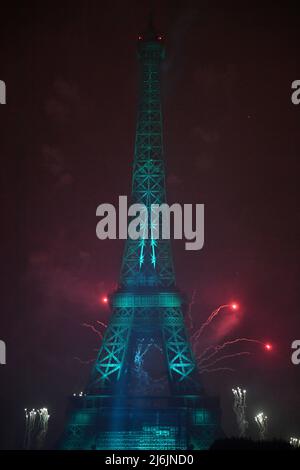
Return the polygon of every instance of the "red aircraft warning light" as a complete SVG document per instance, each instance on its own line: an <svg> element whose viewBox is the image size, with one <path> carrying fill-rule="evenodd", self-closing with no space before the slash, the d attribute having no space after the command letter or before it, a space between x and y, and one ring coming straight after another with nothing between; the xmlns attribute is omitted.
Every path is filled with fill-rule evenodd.
<svg viewBox="0 0 300 470"><path fill-rule="evenodd" d="M107 304L108 302L108 297L107 296L103 296L101 300L103 304Z"/></svg>
<svg viewBox="0 0 300 470"><path fill-rule="evenodd" d="M266 343L265 345L265 349L268 351L272 350L272 345L270 343Z"/></svg>

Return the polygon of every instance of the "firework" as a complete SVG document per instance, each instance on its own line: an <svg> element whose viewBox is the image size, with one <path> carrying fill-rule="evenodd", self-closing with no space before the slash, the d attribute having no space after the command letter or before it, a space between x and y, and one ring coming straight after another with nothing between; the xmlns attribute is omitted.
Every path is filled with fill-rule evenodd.
<svg viewBox="0 0 300 470"><path fill-rule="evenodd" d="M248 428L248 422L246 418L246 392L245 388L243 391L240 387L235 388L237 389L232 389L234 400L233 409L237 419L238 429L239 427L239 433L240 437L245 437L247 428Z"/></svg>
<svg viewBox="0 0 300 470"><path fill-rule="evenodd" d="M105 328L107 328L107 324L101 321L97 320L96 323L97 323Z"/></svg>
<svg viewBox="0 0 300 470"><path fill-rule="evenodd" d="M224 342L223 344L214 346L210 346L204 350L201 354L197 356L197 359L201 362L207 361L213 357L220 351L224 349L225 347L239 343L246 342L250 343L254 343L262 345L266 347L265 343L259 340L250 338L236 338L236 339ZM207 355L210 351L212 352L208 355Z"/></svg>
<svg viewBox="0 0 300 470"><path fill-rule="evenodd" d="M192 341L196 342L199 338L203 332L211 323L215 318L221 311L222 310L226 308L231 308L232 310L236 310L238 309L238 305L237 303L234 303L230 304L225 304L220 306L211 313L207 319L201 326L192 336Z"/></svg>
<svg viewBox="0 0 300 470"><path fill-rule="evenodd" d="M201 371L203 367L206 369L212 366L213 366L219 362L224 360L247 355L250 355L251 353L247 351L242 351L240 352L234 353L232 354L228 354L220 357L216 359L212 362L208 364L204 364L206 365L202 367L200 362L199 367L200 371Z"/></svg>
<svg viewBox="0 0 300 470"><path fill-rule="evenodd" d="M24 449L40 449L44 446L45 440L48 430L48 423L50 416L48 412L47 408L44 407L40 409L35 409L29 410L25 409L25 424Z"/></svg>
<svg viewBox="0 0 300 470"><path fill-rule="evenodd" d="M298 448L299 447L300 449L300 440L299 438L291 437L289 441L290 445L296 448Z"/></svg>
<svg viewBox="0 0 300 470"><path fill-rule="evenodd" d="M262 441L265 437L265 436L267 429L267 421L268 419L266 415L262 412L261 412L257 414L254 419L258 426L259 432L259 436Z"/></svg>

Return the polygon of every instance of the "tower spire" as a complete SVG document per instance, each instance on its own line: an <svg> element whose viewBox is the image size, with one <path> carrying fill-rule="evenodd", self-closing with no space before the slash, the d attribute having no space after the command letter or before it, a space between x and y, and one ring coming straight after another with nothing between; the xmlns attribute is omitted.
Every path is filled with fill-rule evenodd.
<svg viewBox="0 0 300 470"><path fill-rule="evenodd" d="M151 2L148 18L148 23L147 28L148 32L155 32L154 23L154 13L153 2Z"/></svg>
<svg viewBox="0 0 300 470"><path fill-rule="evenodd" d="M150 6L150 8L146 24L146 28L145 29L139 36L139 40L142 40L146 42L153 42L162 40L162 36L158 31L155 26L154 17L154 10L153 6Z"/></svg>

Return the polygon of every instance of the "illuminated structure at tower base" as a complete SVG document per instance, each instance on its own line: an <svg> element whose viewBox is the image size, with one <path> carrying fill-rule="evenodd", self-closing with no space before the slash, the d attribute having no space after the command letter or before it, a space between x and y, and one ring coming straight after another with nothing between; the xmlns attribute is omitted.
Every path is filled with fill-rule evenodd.
<svg viewBox="0 0 300 470"><path fill-rule="evenodd" d="M69 421L63 441L62 449L109 450L186 450L190 449L199 450L208 449L220 432L219 425L220 420L218 400L210 398L202 398L198 395L177 397L126 397L119 399L109 396L92 396L74 397L71 403Z"/></svg>

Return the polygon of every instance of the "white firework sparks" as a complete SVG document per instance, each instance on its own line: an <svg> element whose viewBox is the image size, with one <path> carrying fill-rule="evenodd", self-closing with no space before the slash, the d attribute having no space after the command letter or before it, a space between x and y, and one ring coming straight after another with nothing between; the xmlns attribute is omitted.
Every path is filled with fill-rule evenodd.
<svg viewBox="0 0 300 470"><path fill-rule="evenodd" d="M289 441L290 445L296 448L298 448L299 447L300 449L300 440L299 438L291 437Z"/></svg>
<svg viewBox="0 0 300 470"><path fill-rule="evenodd" d="M254 419L258 426L259 432L259 436L261 440L265 439L265 437L267 429L267 423L268 417L262 412L261 412L257 414Z"/></svg>
<svg viewBox="0 0 300 470"><path fill-rule="evenodd" d="M25 409L25 425L24 448L27 449L40 449L43 447L48 430L48 423L50 416L47 408L44 407L40 409L35 409L29 410Z"/></svg>
<svg viewBox="0 0 300 470"><path fill-rule="evenodd" d="M247 428L248 428L248 422L246 418L246 390L239 387L235 388L237 389L232 389L234 400L233 409L235 413L239 430L239 433L240 437L245 437Z"/></svg>

